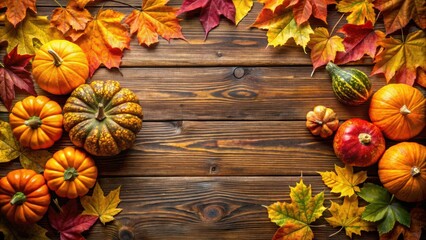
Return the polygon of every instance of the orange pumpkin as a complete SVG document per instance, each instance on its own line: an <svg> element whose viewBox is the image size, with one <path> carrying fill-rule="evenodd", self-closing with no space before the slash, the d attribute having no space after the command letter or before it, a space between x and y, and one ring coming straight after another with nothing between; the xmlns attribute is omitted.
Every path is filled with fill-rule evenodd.
<svg viewBox="0 0 426 240"><path fill-rule="evenodd" d="M79 46L66 40L54 40L45 44L37 51L32 64L33 67L32 72L34 79L42 89L50 93L60 95L69 93L81 84L85 83L87 78L88 78L89 72L88 62L85 54Z"/></svg>
<svg viewBox="0 0 426 240"><path fill-rule="evenodd" d="M419 134L426 125L426 99L420 90L405 84L388 84L380 89L373 95L370 106L369 113L371 121L377 126L379 127L386 137L392 140L401 141L407 140Z"/></svg>
<svg viewBox="0 0 426 240"><path fill-rule="evenodd" d="M42 175L35 172L35 171L27 169L18 169L10 172L4 177L0 179L0 208L2 213L11 223L24 225L34 223L41 219L48 209L50 202L50 197L49 190Z"/></svg>
<svg viewBox="0 0 426 240"><path fill-rule="evenodd" d="M319 106L314 107L313 111L309 111L306 116L307 121L306 122L306 127L310 130L313 135L318 135L323 138L326 138L330 136L338 129L339 125L339 121L336 114L333 109L321 105L317 105Z"/></svg>
<svg viewBox="0 0 426 240"><path fill-rule="evenodd" d="M63 119L62 110L59 104L44 96L29 96L21 101L17 102L13 108L9 116L9 121L14 135L22 146L31 148L32 149L43 149L52 146L54 142L60 139L63 131L62 127L63 123Z"/></svg>
<svg viewBox="0 0 426 240"><path fill-rule="evenodd" d="M397 198L403 201L412 202L417 202L426 200L426 147L420 144L412 142L403 142L395 145L386 150L379 162L378 167L378 173L380 180L385 188Z"/></svg>
<svg viewBox="0 0 426 240"><path fill-rule="evenodd" d="M97 168L93 159L84 152L73 147L67 147L62 150L57 151L52 158L48 160L45 166L44 175L48 186L51 190L55 191L58 196L71 199L76 198L79 196L84 196L95 184L97 176Z"/></svg>

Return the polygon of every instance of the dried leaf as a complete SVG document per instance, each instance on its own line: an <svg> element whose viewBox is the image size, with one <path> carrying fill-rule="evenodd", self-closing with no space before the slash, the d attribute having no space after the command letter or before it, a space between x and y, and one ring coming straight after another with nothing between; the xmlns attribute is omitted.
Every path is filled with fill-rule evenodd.
<svg viewBox="0 0 426 240"><path fill-rule="evenodd" d="M416 207L417 208L413 208L410 212L411 220L410 228L408 228L398 223L395 226L391 232L384 234L380 236L380 240L398 240L400 235L402 235L404 239L405 240L420 240L421 238L422 233L422 229L426 229L426 211L424 208L420 208Z"/></svg>
<svg viewBox="0 0 426 240"><path fill-rule="evenodd" d="M40 173L44 171L44 167L47 161L52 157L52 153L46 150L31 150L26 148L21 151L20 158L20 162L23 168L27 169L31 169L39 173Z"/></svg>
<svg viewBox="0 0 426 240"><path fill-rule="evenodd" d="M330 188L332 188L331 192L336 193L341 193L340 197L347 196L353 196L356 192L360 192L358 185L364 182L367 178L367 171L361 171L354 174L352 166L346 164L344 168L338 167L340 166L335 165L335 172L318 172L322 177L323 182Z"/></svg>
<svg viewBox="0 0 426 240"><path fill-rule="evenodd" d="M269 217L272 222L276 223L280 227L274 235L273 240L294 239L313 239L314 235L309 225L310 223L314 222L317 218L321 217L323 212L326 208L323 206L324 198L324 191L312 197L312 193L311 186L306 186L303 182L302 178L299 183L296 184L296 187L290 187L291 192L290 193L291 203L285 203L277 202L267 207Z"/></svg>
<svg viewBox="0 0 426 240"><path fill-rule="evenodd" d="M54 9L51 17L50 24L53 27L55 27L65 35L72 29L76 31L82 31L87 27L87 23L93 19L90 13L87 9L81 9L76 5L71 2L64 8L62 7Z"/></svg>
<svg viewBox="0 0 426 240"><path fill-rule="evenodd" d="M168 41L173 38L185 39L181 31L181 27L176 16L177 8L166 6L168 0L152 0L148 1L143 1L142 7L142 11L134 10L123 21L130 26L130 33L132 34L137 33L139 44L143 44L149 46L158 42L158 35L159 35Z"/></svg>
<svg viewBox="0 0 426 240"><path fill-rule="evenodd" d="M325 0L291 0L290 5L289 3L288 7L291 7L293 2L294 3L293 10L294 17L298 26L308 21L311 16L313 16L318 19L322 20L323 22L327 23L326 19L327 17L327 6L328 2Z"/></svg>
<svg viewBox="0 0 426 240"><path fill-rule="evenodd" d="M46 236L47 230L43 228L36 224L26 225L25 228L21 228L16 226L14 226L7 222L7 220L0 216L0 231L3 235L3 240L29 240L27 239L36 240L48 240L50 239Z"/></svg>
<svg viewBox="0 0 426 240"><path fill-rule="evenodd" d="M19 144L13 135L11 127L9 123L0 120L0 163L3 162L8 162L15 159L20 156L20 152L19 151L20 147Z"/></svg>
<svg viewBox="0 0 426 240"><path fill-rule="evenodd" d="M417 68L421 68L426 69L426 55L424 54L426 51L426 35L424 31L420 30L408 34L404 42L400 40L390 37L377 42L382 48L380 52L375 59L375 65L373 68L371 75L382 73L384 74L388 83L395 75L395 82L401 83L405 83L409 85L413 85L417 76Z"/></svg>
<svg viewBox="0 0 426 240"><path fill-rule="evenodd" d="M378 41L384 40L385 35L382 31L378 30L374 30L373 24L369 21L362 25L345 24L339 31L347 36L343 39L343 43L346 52L341 52L337 53L336 58L334 62L337 64L344 64L352 61L356 61L362 58L366 54L374 59L378 45Z"/></svg>
<svg viewBox="0 0 426 240"><path fill-rule="evenodd" d="M233 0L234 5L236 10L235 19L235 23L237 26L239 22L249 13L252 8L253 4L253 0Z"/></svg>
<svg viewBox="0 0 426 240"><path fill-rule="evenodd" d="M314 70L319 67L325 65L330 61L334 61L337 52L344 52L345 50L344 46L342 43L343 39L336 35L330 37L329 33L327 29L322 27L318 27L310 37L310 41L309 41L308 45L311 49L311 60L313 64L313 68Z"/></svg>
<svg viewBox="0 0 426 240"><path fill-rule="evenodd" d="M339 12L347 13L350 12L350 14L346 18L349 24L361 25L369 21L374 25L376 18L374 10L373 0L342 0L337 4L337 8Z"/></svg>
<svg viewBox="0 0 426 240"><path fill-rule="evenodd" d="M373 231L376 229L374 224L361 219L361 216L365 209L365 207L358 207L358 199L356 195L352 195L351 197L346 196L343 201L342 206L332 201L329 210L333 217L325 218L325 220L333 227L341 227L345 229L346 235L352 238L352 234L361 235L361 231Z"/></svg>
<svg viewBox="0 0 426 240"><path fill-rule="evenodd" d="M94 20L88 23L87 27L84 32L84 33L76 42L83 50L87 56L89 64L90 75L91 77L102 62L109 69L114 67L118 68L120 66L123 50L130 47L130 37L126 27L121 22L124 17L124 14L119 12L108 9L104 10L100 10Z"/></svg>
<svg viewBox="0 0 426 240"><path fill-rule="evenodd" d="M36 6L36 0L4 0L0 1L0 9L3 8L7 7L6 13L6 17L9 22L15 27L19 23L25 18L27 10L28 9L32 10L35 13L37 13Z"/></svg>
<svg viewBox="0 0 426 240"><path fill-rule="evenodd" d="M232 0L184 0L181 7L177 13L178 16L183 13L192 11L197 9L201 9L200 20L205 31L205 38L207 38L209 32L214 28L219 25L220 19L221 14L232 22L236 21L235 20L235 16L236 12L235 7Z"/></svg>
<svg viewBox="0 0 426 240"><path fill-rule="evenodd" d="M114 216L123 210L117 207L121 200L120 201L119 195L121 186L116 189L112 191L105 197L103 191L98 182L94 189L92 196L85 196L81 198L81 203L84 208L83 214L87 214L92 215L99 216L100 220L103 224L114 220Z"/></svg>

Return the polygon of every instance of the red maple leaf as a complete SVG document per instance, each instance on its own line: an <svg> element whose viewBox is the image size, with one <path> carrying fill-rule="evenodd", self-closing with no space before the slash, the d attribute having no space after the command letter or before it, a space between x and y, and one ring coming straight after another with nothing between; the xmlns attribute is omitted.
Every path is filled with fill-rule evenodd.
<svg viewBox="0 0 426 240"><path fill-rule="evenodd" d="M55 211L51 206L48 213L49 221L52 227L60 232L60 240L81 240L86 239L80 234L84 231L88 230L96 221L99 217L92 215L81 215L82 210L80 209L76 200L69 200L66 204L62 206L60 212Z"/></svg>
<svg viewBox="0 0 426 240"><path fill-rule="evenodd" d="M26 54L22 55L17 53L17 46L8 53L8 54L4 56L2 64L0 61L0 97L8 110L10 111L12 106L12 101L15 97L15 86L19 89L27 92L33 95L37 95L35 91L34 86L29 69L28 62L32 59L33 55Z"/></svg>
<svg viewBox="0 0 426 240"><path fill-rule="evenodd" d="M335 63L338 64L344 64L352 61L356 61L362 58L366 54L374 59L378 45L378 41L385 39L385 34L378 30L374 30L373 24L369 20L365 24L361 25L347 24L342 27L343 28L338 31L346 35L343 41L343 45L345 46L345 52L338 52L336 56Z"/></svg>
<svg viewBox="0 0 426 240"><path fill-rule="evenodd" d="M221 14L234 23L235 23L235 18L236 10L232 0L185 0L177 13L177 15L198 9L201 9L200 20L205 31L205 38L207 38L209 32L214 28L219 25L220 18Z"/></svg>

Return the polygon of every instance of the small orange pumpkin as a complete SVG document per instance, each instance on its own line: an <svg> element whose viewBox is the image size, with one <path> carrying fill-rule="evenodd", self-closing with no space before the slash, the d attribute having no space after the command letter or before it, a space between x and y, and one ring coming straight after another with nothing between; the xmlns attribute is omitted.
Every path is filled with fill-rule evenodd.
<svg viewBox="0 0 426 240"><path fill-rule="evenodd" d="M373 123L380 128L384 135L391 140L402 141L407 140L417 135L422 131L426 124L426 100L420 90L405 84L388 84L380 89L373 95L370 106L369 113L370 118Z"/></svg>
<svg viewBox="0 0 426 240"><path fill-rule="evenodd" d="M18 224L22 224L22 225L35 223L41 219L48 209L50 202L50 197L49 190L45 183L45 180L41 174L39 174L32 170L26 169L18 169L10 172L4 177L0 179L0 205L1 211L11 223Z"/></svg>
<svg viewBox="0 0 426 240"><path fill-rule="evenodd" d="M16 103L9 116L9 121L14 135L22 146L31 148L32 149L43 149L48 148L54 144L54 142L60 139L63 131L62 127L63 123L63 119L62 110L59 104L45 96L28 96L28 97Z"/></svg>
<svg viewBox="0 0 426 240"><path fill-rule="evenodd" d="M86 195L90 188L92 188L96 182L97 174L97 168L93 159L84 152L73 147L67 147L62 150L57 151L52 158L48 160L45 166L44 175L48 186L51 190L55 191L58 196L71 199Z"/></svg>
<svg viewBox="0 0 426 240"><path fill-rule="evenodd" d="M413 142L403 142L395 145L386 150L379 162L378 167L378 173L380 180L385 188L397 198L403 201L410 202L417 202L426 200L426 147L420 144Z"/></svg>
<svg viewBox="0 0 426 240"><path fill-rule="evenodd" d="M308 111L306 118L307 119L306 123L306 127L310 130L313 135L318 135L323 138L326 138L330 136L338 129L339 125L339 121L336 114L333 109L321 105L317 105L319 106L314 107L313 111Z"/></svg>
<svg viewBox="0 0 426 240"><path fill-rule="evenodd" d="M82 49L77 45L66 40L53 40L41 46L40 48L36 53L32 65L33 67L32 72L34 79L42 89L50 93L61 95L70 93L73 90L80 85L86 82L89 74L89 70L87 58Z"/></svg>

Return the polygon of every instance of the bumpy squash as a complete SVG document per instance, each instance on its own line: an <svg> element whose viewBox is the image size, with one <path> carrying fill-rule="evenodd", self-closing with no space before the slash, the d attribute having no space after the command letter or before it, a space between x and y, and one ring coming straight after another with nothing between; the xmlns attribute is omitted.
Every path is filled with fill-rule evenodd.
<svg viewBox="0 0 426 240"><path fill-rule="evenodd" d="M371 82L367 75L361 71L356 69L342 69L330 61L325 67L332 79L332 88L338 100L343 103L349 105L359 105L367 101L371 94Z"/></svg>
<svg viewBox="0 0 426 240"><path fill-rule="evenodd" d="M64 106L64 129L69 132L70 140L78 147L82 147L88 152L93 155L100 156L109 156L118 154L121 151L130 148L135 140L137 134L142 127L142 121L143 115L141 106L136 95L130 90L126 88L121 88L119 82L111 80L106 81L94 81L89 84L83 84L74 90Z"/></svg>
<svg viewBox="0 0 426 240"><path fill-rule="evenodd" d="M320 105L314 107L313 111L309 111L306 117L307 121L306 122L306 127L310 130L313 135L318 135L323 138L326 138L330 136L338 129L339 125L339 121L336 114L333 109Z"/></svg>
<svg viewBox="0 0 426 240"><path fill-rule="evenodd" d="M386 137L392 140L401 141L407 140L419 134L426 125L426 99L420 90L405 84L388 84L378 90L373 96L370 104L369 113L370 118L373 123L380 128Z"/></svg>
<svg viewBox="0 0 426 240"><path fill-rule="evenodd" d="M378 173L380 180L385 188L397 198L403 201L412 202L417 202L426 200L426 147L420 144L412 142L403 142L395 145L386 150L386 151L380 160L378 166Z"/></svg>
<svg viewBox="0 0 426 240"><path fill-rule="evenodd" d="M61 95L70 93L73 90L80 85L86 82L89 72L88 62L85 54L79 46L66 40L53 40L41 46L39 50L36 53L32 65L33 67L32 72L34 79L42 89L50 93Z"/></svg>

